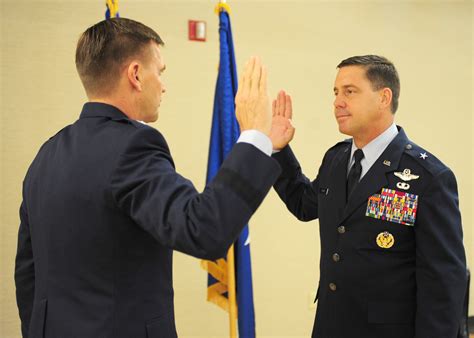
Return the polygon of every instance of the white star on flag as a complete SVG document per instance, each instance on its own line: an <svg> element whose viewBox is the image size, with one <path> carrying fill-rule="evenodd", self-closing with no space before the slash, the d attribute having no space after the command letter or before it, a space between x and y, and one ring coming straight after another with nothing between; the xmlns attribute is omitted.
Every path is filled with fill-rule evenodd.
<svg viewBox="0 0 474 338"><path fill-rule="evenodd" d="M248 236L244 244L244 246L248 246L250 243L250 234L248 234Z"/></svg>

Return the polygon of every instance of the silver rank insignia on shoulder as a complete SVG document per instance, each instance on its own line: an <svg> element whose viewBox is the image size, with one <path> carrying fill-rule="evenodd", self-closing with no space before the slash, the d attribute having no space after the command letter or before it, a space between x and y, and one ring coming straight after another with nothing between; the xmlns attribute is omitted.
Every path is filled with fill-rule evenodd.
<svg viewBox="0 0 474 338"><path fill-rule="evenodd" d="M424 161L428 156L426 152L422 153L420 153L420 159L421 157Z"/></svg>
<svg viewBox="0 0 474 338"><path fill-rule="evenodd" d="M408 181L415 180L419 178L419 175L417 175L411 174L411 170L409 169L404 169L403 172L395 172L394 175L398 177L404 181Z"/></svg>

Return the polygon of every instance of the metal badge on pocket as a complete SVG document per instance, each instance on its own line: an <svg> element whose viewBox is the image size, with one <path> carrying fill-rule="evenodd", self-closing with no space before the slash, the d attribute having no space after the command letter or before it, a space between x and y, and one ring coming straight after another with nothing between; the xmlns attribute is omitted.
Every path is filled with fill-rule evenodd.
<svg viewBox="0 0 474 338"><path fill-rule="evenodd" d="M381 248L388 249L392 247L394 245L395 241L394 236L390 233L386 231L379 234L378 235L376 239L376 241L377 245Z"/></svg>
<svg viewBox="0 0 474 338"><path fill-rule="evenodd" d="M381 194L373 194L368 200L366 216L378 219L384 220L409 226L414 226L415 222L418 202L418 195L408 193L385 188L383 188Z"/></svg>

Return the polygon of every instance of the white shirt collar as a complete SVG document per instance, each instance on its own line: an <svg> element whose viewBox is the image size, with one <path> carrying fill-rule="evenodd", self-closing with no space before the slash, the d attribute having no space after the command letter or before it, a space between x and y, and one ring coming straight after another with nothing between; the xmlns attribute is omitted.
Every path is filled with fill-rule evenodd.
<svg viewBox="0 0 474 338"><path fill-rule="evenodd" d="M366 174L371 167L376 161L392 141L398 134L398 130L394 122L390 127L389 127L381 134L365 146L362 149L364 153L364 157L361 161L362 169L361 178ZM350 159L348 165L348 173L355 160L353 155L357 148L354 142L352 140L352 145Z"/></svg>

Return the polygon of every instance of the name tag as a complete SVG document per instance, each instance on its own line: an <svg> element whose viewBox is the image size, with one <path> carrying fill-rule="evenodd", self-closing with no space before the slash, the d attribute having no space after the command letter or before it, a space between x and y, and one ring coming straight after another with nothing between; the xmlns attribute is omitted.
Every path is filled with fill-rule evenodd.
<svg viewBox="0 0 474 338"><path fill-rule="evenodd" d="M366 216L409 226L414 226L416 220L416 216L418 203L418 195L408 193L385 188L383 188L381 193L372 195L368 200Z"/></svg>

